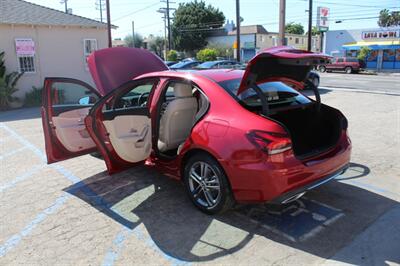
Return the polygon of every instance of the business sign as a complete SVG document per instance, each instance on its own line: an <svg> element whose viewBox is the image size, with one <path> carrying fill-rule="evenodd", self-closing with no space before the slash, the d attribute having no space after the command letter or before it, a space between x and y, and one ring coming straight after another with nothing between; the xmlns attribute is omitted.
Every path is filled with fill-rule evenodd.
<svg viewBox="0 0 400 266"><path fill-rule="evenodd" d="M329 28L329 20L328 20L330 12L329 8L325 7L318 7L317 10L317 29L320 31L327 31Z"/></svg>
<svg viewBox="0 0 400 266"><path fill-rule="evenodd" d="M378 30L376 31L366 31L362 32L362 39L366 40L373 39L389 39L400 38L400 30Z"/></svg>
<svg viewBox="0 0 400 266"><path fill-rule="evenodd" d="M35 48L34 41L31 39L15 39L16 51L17 56L33 56L35 53Z"/></svg>

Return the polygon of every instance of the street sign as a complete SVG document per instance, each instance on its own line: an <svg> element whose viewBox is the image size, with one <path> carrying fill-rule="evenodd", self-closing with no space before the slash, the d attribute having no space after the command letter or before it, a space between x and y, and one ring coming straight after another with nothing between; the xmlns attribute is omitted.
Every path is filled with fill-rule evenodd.
<svg viewBox="0 0 400 266"><path fill-rule="evenodd" d="M330 11L329 8L325 7L318 7L317 10L317 27L319 31L324 32L328 31L329 27L329 21L328 19Z"/></svg>

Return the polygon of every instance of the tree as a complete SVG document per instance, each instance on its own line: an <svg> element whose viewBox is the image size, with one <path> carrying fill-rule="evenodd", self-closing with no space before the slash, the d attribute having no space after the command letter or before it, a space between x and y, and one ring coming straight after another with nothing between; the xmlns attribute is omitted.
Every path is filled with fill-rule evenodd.
<svg viewBox="0 0 400 266"><path fill-rule="evenodd" d="M152 36L148 38L149 40L148 48L159 56L162 57L162 53L164 48L164 41L165 41L163 37L158 36L154 37Z"/></svg>
<svg viewBox="0 0 400 266"><path fill-rule="evenodd" d="M385 27L396 26L400 25L400 11L394 11L390 12L388 9L384 9L380 11L379 16L378 22L377 22L380 27Z"/></svg>
<svg viewBox="0 0 400 266"><path fill-rule="evenodd" d="M360 50L359 54L357 55L357 59L362 60L366 60L366 57L370 54L371 50L372 49L367 46L363 46Z"/></svg>
<svg viewBox="0 0 400 266"><path fill-rule="evenodd" d="M201 49L207 45L206 38L209 32L216 28L220 28L225 21L225 17L222 12L210 5L206 6L205 1L195 1L187 3L180 3L174 14L174 18L172 26L173 38L176 49L192 52Z"/></svg>
<svg viewBox="0 0 400 266"><path fill-rule="evenodd" d="M320 32L316 26L312 26L312 36L320 35Z"/></svg>
<svg viewBox="0 0 400 266"><path fill-rule="evenodd" d="M212 61L216 60L218 55L218 51L214 49L206 48L201 50L197 53L196 57L199 61L204 62L208 61Z"/></svg>
<svg viewBox="0 0 400 266"><path fill-rule="evenodd" d="M4 52L0 52L0 109L4 109L9 107L11 103L18 100L18 98L13 96L14 93L18 91L16 84L23 74L23 72L21 73L14 71L8 74L6 74L6 68L4 60L5 53Z"/></svg>
<svg viewBox="0 0 400 266"><path fill-rule="evenodd" d="M177 61L178 57L178 55L177 51L173 50L170 50L167 55L167 60L170 61L175 61L173 62Z"/></svg>
<svg viewBox="0 0 400 266"><path fill-rule="evenodd" d="M300 34L300 35L304 34L304 27L299 23L289 22L291 23L286 24L285 28L285 32L287 33L294 34Z"/></svg>
<svg viewBox="0 0 400 266"><path fill-rule="evenodd" d="M128 47L132 47L141 48L143 44L143 37L139 34L135 34L133 38L131 33L130 35L127 35L124 39L124 41L127 46Z"/></svg>

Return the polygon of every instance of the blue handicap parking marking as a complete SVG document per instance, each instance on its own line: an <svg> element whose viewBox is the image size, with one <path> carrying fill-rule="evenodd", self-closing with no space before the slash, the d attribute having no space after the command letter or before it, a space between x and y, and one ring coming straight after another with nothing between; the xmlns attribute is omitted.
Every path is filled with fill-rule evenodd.
<svg viewBox="0 0 400 266"><path fill-rule="evenodd" d="M336 220L344 215L342 211L333 207L311 200L303 198L278 209L280 210L272 210L268 207L263 205L255 207L249 209L245 207L239 210L239 213L248 217L254 222L258 223L262 226L294 242L303 241L315 235L322 230L328 225L336 221Z"/></svg>

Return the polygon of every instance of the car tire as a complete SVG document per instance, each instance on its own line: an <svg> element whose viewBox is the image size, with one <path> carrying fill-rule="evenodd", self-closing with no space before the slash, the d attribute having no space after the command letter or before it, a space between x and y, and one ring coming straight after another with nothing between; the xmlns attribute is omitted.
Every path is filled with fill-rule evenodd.
<svg viewBox="0 0 400 266"><path fill-rule="evenodd" d="M349 67L345 67L345 73L347 74L351 74L352 72L352 68L348 66Z"/></svg>
<svg viewBox="0 0 400 266"><path fill-rule="evenodd" d="M208 155L203 153L198 153L190 158L185 165L184 170L184 182L187 193L190 199L195 206L203 212L207 214L215 214L222 213L232 208L235 203L227 177L224 171L220 165L215 159Z"/></svg>
<svg viewBox="0 0 400 266"><path fill-rule="evenodd" d="M326 67L324 66L320 66L319 69L319 71L323 73L324 72L326 72Z"/></svg>

